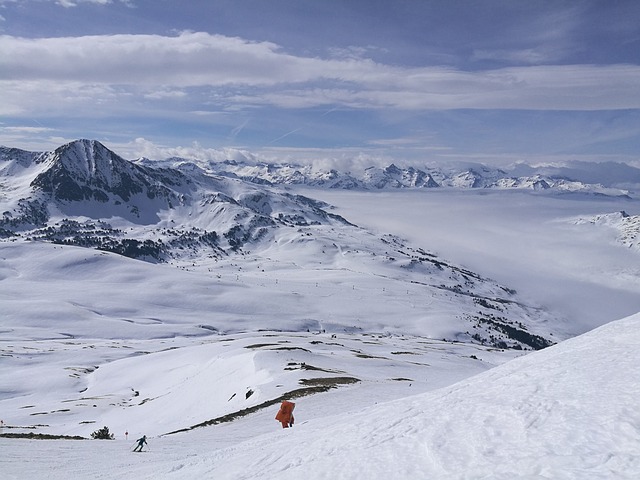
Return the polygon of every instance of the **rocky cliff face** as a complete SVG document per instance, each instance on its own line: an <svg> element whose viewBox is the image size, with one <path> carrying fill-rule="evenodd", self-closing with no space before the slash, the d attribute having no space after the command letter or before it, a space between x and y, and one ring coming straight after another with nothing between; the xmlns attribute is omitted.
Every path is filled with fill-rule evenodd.
<svg viewBox="0 0 640 480"><path fill-rule="evenodd" d="M137 195L143 195L150 199L162 198L169 204L178 202L178 196L170 187L189 184L188 179L176 171L172 172L172 179L157 171L136 165L120 157L97 141L87 140L79 140L60 147L39 160L48 167L34 179L31 186L51 195L54 200L73 202L88 200L95 200L101 202L129 202Z"/></svg>

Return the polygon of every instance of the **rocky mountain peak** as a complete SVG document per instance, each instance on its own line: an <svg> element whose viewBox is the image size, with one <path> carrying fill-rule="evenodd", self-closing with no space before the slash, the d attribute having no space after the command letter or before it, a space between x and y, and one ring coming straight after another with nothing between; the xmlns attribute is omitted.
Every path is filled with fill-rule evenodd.
<svg viewBox="0 0 640 480"><path fill-rule="evenodd" d="M97 141L84 139L71 142L60 147L49 154L46 160L49 166L34 179L31 186L51 195L54 200L70 202L87 200L127 202L135 195L145 193L152 199L155 195L153 174L143 167L134 164L122 158Z"/></svg>

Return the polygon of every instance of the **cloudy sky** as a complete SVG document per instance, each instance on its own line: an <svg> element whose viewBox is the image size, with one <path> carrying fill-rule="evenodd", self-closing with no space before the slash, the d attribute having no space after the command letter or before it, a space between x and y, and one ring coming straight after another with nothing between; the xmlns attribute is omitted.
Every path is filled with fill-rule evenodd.
<svg viewBox="0 0 640 480"><path fill-rule="evenodd" d="M568 159L640 161L640 2L636 0L31 0L0 0L0 144L34 150L48 150L75 138L98 139L125 157L184 155L219 158L244 150L261 159L299 160L330 159L339 163L393 160L400 164L468 160L498 163Z"/></svg>

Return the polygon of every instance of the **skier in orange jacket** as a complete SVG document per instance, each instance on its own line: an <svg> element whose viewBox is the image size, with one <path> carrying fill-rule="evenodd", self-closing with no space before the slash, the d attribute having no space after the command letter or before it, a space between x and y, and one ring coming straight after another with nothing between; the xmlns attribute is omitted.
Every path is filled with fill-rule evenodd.
<svg viewBox="0 0 640 480"><path fill-rule="evenodd" d="M293 411L295 407L295 403L287 401L283 401L277 414L275 419L281 422L283 428L293 427L294 422Z"/></svg>

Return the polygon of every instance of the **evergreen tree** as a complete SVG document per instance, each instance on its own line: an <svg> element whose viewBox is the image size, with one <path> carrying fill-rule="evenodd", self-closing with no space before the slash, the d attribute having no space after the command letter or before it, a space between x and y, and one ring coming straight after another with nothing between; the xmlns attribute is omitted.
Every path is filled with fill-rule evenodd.
<svg viewBox="0 0 640 480"><path fill-rule="evenodd" d="M108 428L109 427L105 426L101 429L97 430L90 435L94 439L98 439L113 440L115 436L111 433L110 433Z"/></svg>

